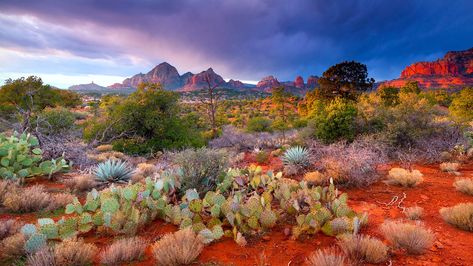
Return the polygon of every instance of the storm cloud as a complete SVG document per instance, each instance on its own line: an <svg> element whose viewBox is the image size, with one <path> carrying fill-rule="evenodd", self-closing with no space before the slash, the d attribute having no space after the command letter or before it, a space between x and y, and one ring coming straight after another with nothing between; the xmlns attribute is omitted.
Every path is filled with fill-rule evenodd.
<svg viewBox="0 0 473 266"><path fill-rule="evenodd" d="M0 5L0 61L9 60L11 64L1 62L0 73L41 73L75 75L102 75L129 76L138 72L144 72L164 60L176 66L181 73L188 71L198 72L211 66L226 78L249 80L258 80L267 75L274 75L281 80L293 80L296 75L319 75L329 66L344 60L357 60L367 64L370 74L377 80L396 78L404 66L416 61L437 59L450 50L463 50L473 47L473 1L373 1L271 0L210 0L206 1L188 0L161 1L141 0L61 1L45 0L1 0Z"/></svg>

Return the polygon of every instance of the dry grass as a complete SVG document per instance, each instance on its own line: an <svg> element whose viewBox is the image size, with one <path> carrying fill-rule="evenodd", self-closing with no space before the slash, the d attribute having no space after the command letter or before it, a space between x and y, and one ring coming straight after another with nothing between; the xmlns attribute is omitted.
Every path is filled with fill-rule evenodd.
<svg viewBox="0 0 473 266"><path fill-rule="evenodd" d="M303 180L312 185L321 185L327 182L327 178L321 173L319 171L315 171L313 172L309 172L304 175Z"/></svg>
<svg viewBox="0 0 473 266"><path fill-rule="evenodd" d="M469 178L462 178L460 179L456 179L453 185L456 189L457 190L463 193L473 196L473 179Z"/></svg>
<svg viewBox="0 0 473 266"><path fill-rule="evenodd" d="M359 235L345 234L339 238L338 244L345 254L347 256L354 262L358 264L369 263L377 264L386 261L388 258L388 248L381 240L368 236Z"/></svg>
<svg viewBox="0 0 473 266"><path fill-rule="evenodd" d="M348 263L346 257L342 254L338 253L335 249L331 248L326 248L328 249L320 249L312 253L307 259L307 264L310 266L341 266L348 265Z"/></svg>
<svg viewBox="0 0 473 266"><path fill-rule="evenodd" d="M26 240L25 236L21 233L17 233L4 239L2 241L0 244L0 250L3 252L0 252L0 257L5 259L19 257L25 254L24 245L26 241Z"/></svg>
<svg viewBox="0 0 473 266"><path fill-rule="evenodd" d="M96 186L96 184L94 176L89 174L83 174L85 175L80 175L69 178L64 180L64 184L68 187L75 191L79 192L86 191L90 190Z"/></svg>
<svg viewBox="0 0 473 266"><path fill-rule="evenodd" d="M97 152L103 153L104 152L108 152L113 150L113 146L109 144L104 144L106 145L100 145L95 148Z"/></svg>
<svg viewBox="0 0 473 266"><path fill-rule="evenodd" d="M404 210L404 213L408 219L413 220L419 220L422 218L424 209L422 207L418 206L413 206L415 207L409 207Z"/></svg>
<svg viewBox="0 0 473 266"><path fill-rule="evenodd" d="M126 156L123 153L114 151L107 151L109 152L105 152L97 154L88 154L87 157L92 160L94 160L98 162L103 162L109 160L124 160Z"/></svg>
<svg viewBox="0 0 473 266"><path fill-rule="evenodd" d="M409 254L423 254L427 249L431 247L433 243L435 238L434 234L419 223L416 224L406 223L398 221L385 221L381 226L381 231L386 239L391 242L394 247L398 248L402 248L406 250Z"/></svg>
<svg viewBox="0 0 473 266"><path fill-rule="evenodd" d="M397 185L405 187L414 187L423 182L423 174L418 170L414 170L410 171L402 168L393 168L389 171L388 178L386 181L387 184L393 185Z"/></svg>
<svg viewBox="0 0 473 266"><path fill-rule="evenodd" d="M18 232L22 225L21 222L19 222L13 219L8 219L10 220L4 220L0 221L0 240L2 240Z"/></svg>
<svg viewBox="0 0 473 266"><path fill-rule="evenodd" d="M101 263L108 265L134 261L135 260L139 260L143 255L148 244L142 238L138 237L132 237L121 239L116 241L105 250L101 255Z"/></svg>
<svg viewBox="0 0 473 266"><path fill-rule="evenodd" d="M152 250L153 254L159 265L167 266L178 265L185 264L183 265L189 264L195 260L199 255L203 249L204 245L200 238L191 230L191 229L187 229L181 230L172 234L168 234L154 244L153 243Z"/></svg>
<svg viewBox="0 0 473 266"><path fill-rule="evenodd" d="M14 190L15 190L19 187L18 184L17 184L13 182L4 180L0 180L0 202L3 202L7 193L8 192Z"/></svg>
<svg viewBox="0 0 473 266"><path fill-rule="evenodd" d="M440 208L440 214L444 221L463 230L469 231L473 231L473 203L461 203L451 207Z"/></svg>
<svg viewBox="0 0 473 266"><path fill-rule="evenodd" d="M58 265L55 260L54 255L54 250L51 248L43 248L33 254L29 254L27 258L26 265L31 266L54 266ZM58 264L61 265L71 265L69 264Z"/></svg>
<svg viewBox="0 0 473 266"><path fill-rule="evenodd" d="M49 211L54 210L61 208L63 208L68 204L73 202L75 196L71 194L67 193L58 193L51 196L50 203L46 209L47 210Z"/></svg>
<svg viewBox="0 0 473 266"><path fill-rule="evenodd" d="M32 212L42 210L46 208L50 205L51 199L51 195L45 191L43 186L37 185L31 187L14 189L8 191L4 197L3 204L9 211L18 212Z"/></svg>
<svg viewBox="0 0 473 266"><path fill-rule="evenodd" d="M55 261L57 265L72 265L77 266L88 265L92 264L94 257L97 252L97 249L94 244L86 243L81 239L80 240L74 239L69 239L71 240L66 240L56 245L54 249L54 255Z"/></svg>
<svg viewBox="0 0 473 266"><path fill-rule="evenodd" d="M141 172L142 174L146 176L150 176L157 172L157 167L155 165L147 163L139 163L137 166L137 170Z"/></svg>
<svg viewBox="0 0 473 266"><path fill-rule="evenodd" d="M446 172L452 173L456 173L460 167L460 163L450 162L443 162L445 163L441 163L440 166L441 171Z"/></svg>

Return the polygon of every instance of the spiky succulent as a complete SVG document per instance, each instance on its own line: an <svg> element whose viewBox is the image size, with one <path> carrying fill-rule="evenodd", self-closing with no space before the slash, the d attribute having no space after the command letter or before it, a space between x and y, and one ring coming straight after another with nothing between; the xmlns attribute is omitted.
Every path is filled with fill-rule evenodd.
<svg viewBox="0 0 473 266"><path fill-rule="evenodd" d="M124 183L128 182L132 175L134 171L127 163L119 160L108 160L99 164L94 170L95 179L100 182L107 183Z"/></svg>
<svg viewBox="0 0 473 266"><path fill-rule="evenodd" d="M307 149L303 147L299 146L295 146L290 148L283 154L282 160L285 165L294 165L303 167L308 166L309 162L309 153Z"/></svg>

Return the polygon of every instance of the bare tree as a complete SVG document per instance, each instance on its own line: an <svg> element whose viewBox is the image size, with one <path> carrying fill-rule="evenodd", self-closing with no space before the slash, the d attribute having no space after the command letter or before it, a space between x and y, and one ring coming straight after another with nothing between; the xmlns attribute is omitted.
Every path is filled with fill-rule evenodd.
<svg viewBox="0 0 473 266"><path fill-rule="evenodd" d="M217 124L216 117L217 109L219 105L221 96L223 96L216 90L220 84L212 81L209 74L206 74L204 79L207 84L207 88L203 89L204 95L200 100L206 109L207 114L209 118L212 132L212 137L215 137L217 134Z"/></svg>

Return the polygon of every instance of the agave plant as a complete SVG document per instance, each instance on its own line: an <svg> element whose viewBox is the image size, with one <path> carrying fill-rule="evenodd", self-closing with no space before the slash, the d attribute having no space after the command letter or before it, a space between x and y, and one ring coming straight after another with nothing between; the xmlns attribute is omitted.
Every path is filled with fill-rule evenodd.
<svg viewBox="0 0 473 266"><path fill-rule="evenodd" d="M307 149L303 147L299 146L295 146L290 148L283 154L282 160L285 165L293 165L303 167L308 166L309 162L309 153Z"/></svg>
<svg viewBox="0 0 473 266"><path fill-rule="evenodd" d="M127 163L119 160L108 160L99 164L94 170L95 179L99 182L106 183L125 183L129 181L134 171Z"/></svg>

